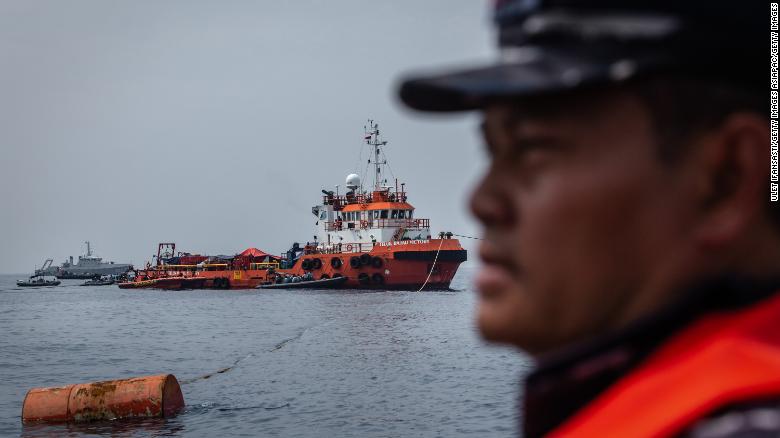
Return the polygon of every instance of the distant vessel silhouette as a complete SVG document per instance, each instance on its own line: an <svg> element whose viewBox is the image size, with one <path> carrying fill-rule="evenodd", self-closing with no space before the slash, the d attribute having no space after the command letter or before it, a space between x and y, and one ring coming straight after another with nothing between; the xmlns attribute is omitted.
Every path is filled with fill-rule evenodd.
<svg viewBox="0 0 780 438"><path fill-rule="evenodd" d="M74 265L72 256L67 260L63 262L61 266L52 266L53 259L47 259L42 268L35 271L35 275L53 275L60 279L85 279L107 275L120 275L133 269L132 264L119 264L112 261L104 262L102 258L93 255L91 248L90 241L85 241L87 249L86 255L78 256L78 260Z"/></svg>

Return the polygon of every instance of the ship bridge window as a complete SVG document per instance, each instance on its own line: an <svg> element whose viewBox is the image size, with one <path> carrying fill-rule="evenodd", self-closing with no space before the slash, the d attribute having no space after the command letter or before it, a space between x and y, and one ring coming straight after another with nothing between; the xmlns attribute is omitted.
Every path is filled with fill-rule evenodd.
<svg viewBox="0 0 780 438"><path fill-rule="evenodd" d="M408 210L407 213L407 217L408 219L412 219L413 215L413 210Z"/></svg>
<svg viewBox="0 0 780 438"><path fill-rule="evenodd" d="M388 217L388 210L381 210L380 217L382 219L387 219Z"/></svg>
<svg viewBox="0 0 780 438"><path fill-rule="evenodd" d="M397 219L398 217L398 210L392 210L391 213L391 219Z"/></svg>
<svg viewBox="0 0 780 438"><path fill-rule="evenodd" d="M398 214L398 218L400 219L404 219L405 217L405 210L400 210Z"/></svg>
<svg viewBox="0 0 780 438"><path fill-rule="evenodd" d="M321 211L320 214L320 219L322 220L326 219L327 215L327 211Z"/></svg>
<svg viewBox="0 0 780 438"><path fill-rule="evenodd" d="M378 219L379 217L380 210L374 210L373 213L373 217L374 219Z"/></svg>

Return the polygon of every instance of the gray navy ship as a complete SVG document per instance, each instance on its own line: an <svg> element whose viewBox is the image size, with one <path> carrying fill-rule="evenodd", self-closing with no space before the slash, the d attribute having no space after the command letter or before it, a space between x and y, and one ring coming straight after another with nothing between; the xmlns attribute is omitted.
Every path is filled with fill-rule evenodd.
<svg viewBox="0 0 780 438"><path fill-rule="evenodd" d="M63 262L61 266L52 266L53 260L47 259L41 269L35 271L35 275L51 275L55 276L59 279L85 279L109 275L115 276L123 274L133 269L132 264L119 264L112 261L104 262L102 258L93 255L89 241L86 242L87 250L86 255L78 256L78 260L75 264L72 256L67 260Z"/></svg>

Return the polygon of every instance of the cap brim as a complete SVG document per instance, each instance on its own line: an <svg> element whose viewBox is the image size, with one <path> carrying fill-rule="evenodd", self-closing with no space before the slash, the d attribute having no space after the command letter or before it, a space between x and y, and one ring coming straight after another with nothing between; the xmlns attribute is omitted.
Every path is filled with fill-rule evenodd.
<svg viewBox="0 0 780 438"><path fill-rule="evenodd" d="M481 108L491 101L564 91L585 86L625 80L633 76L641 69L647 67L647 59L642 62L635 58L627 58L613 52L604 54L561 52L527 47L513 59L498 64L435 75L411 77L402 80L399 91L400 99L408 106L419 111L440 112L467 111Z"/></svg>

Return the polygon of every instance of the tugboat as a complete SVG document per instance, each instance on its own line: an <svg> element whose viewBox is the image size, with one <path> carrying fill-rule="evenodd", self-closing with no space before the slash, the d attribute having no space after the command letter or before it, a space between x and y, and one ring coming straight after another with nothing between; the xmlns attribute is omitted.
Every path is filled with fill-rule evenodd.
<svg viewBox="0 0 780 438"><path fill-rule="evenodd" d="M31 275L27 280L17 280L16 284L19 287L43 287L56 286L62 283L53 276Z"/></svg>
<svg viewBox="0 0 780 438"><path fill-rule="evenodd" d="M415 207L409 204L405 183L389 185L385 173L387 160L383 150L388 142L381 139L378 124L370 119L363 139L372 148L368 164L373 164L373 185L368 189L364 188L360 175L352 173L346 177L346 194L339 194L339 185L334 191L322 190L322 202L312 208L317 228L314 242L308 242L302 246L297 243L279 257L262 252L258 254L239 254L231 258L224 257L220 259L190 255L174 257L175 243L161 243L158 247L157 264L137 272L134 281L119 284L119 288L140 288L185 289L189 288L242 289L275 284L295 283L304 288L307 282L344 277L348 279L328 283L327 287L419 290L426 289L447 289L460 264L467 259L467 254L453 234L442 232L433 239L429 219L417 217ZM183 263L188 256L189 263Z"/></svg>

